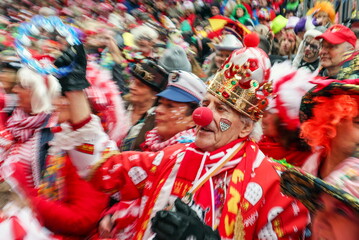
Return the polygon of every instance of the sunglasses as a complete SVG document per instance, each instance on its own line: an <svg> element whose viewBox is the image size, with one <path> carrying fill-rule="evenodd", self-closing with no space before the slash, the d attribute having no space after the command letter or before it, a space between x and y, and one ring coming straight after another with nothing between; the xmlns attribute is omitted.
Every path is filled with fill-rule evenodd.
<svg viewBox="0 0 359 240"><path fill-rule="evenodd" d="M315 50L317 50L321 47L317 46L319 45L311 44L307 41L305 41L304 44L305 47L308 47L309 45L310 49Z"/></svg>

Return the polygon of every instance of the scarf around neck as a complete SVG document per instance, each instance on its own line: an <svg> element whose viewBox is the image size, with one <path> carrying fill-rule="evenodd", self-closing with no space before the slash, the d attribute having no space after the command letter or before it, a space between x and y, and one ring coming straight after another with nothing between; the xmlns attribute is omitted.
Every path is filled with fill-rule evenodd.
<svg viewBox="0 0 359 240"><path fill-rule="evenodd" d="M194 128L182 131L178 133L174 136L167 140L163 141L161 137L158 133L157 128L154 128L146 133L146 137L144 142L145 143L141 144L141 149L144 151L149 151L156 152L161 150L166 147L176 144L182 141L193 142L195 137L196 129Z"/></svg>
<svg viewBox="0 0 359 240"><path fill-rule="evenodd" d="M225 146L213 152L203 152L192 143L187 149L186 153L177 174L172 190L172 195L182 198L197 180L202 176L215 164L222 159L223 156L238 143L244 142L243 148L231 159L214 175L197 190L193 195L193 202L189 204L203 215L199 217L208 225L218 229L222 238L232 238L234 233L235 224L227 224L235 222L240 210L240 196L243 196L246 186L250 179L253 163L256 158L259 149L255 143L246 138L236 140ZM224 202L219 225L215 227L215 210L213 206L215 206L213 194L215 190L213 186L213 178L226 171L230 171L231 177Z"/></svg>
<svg viewBox="0 0 359 240"><path fill-rule="evenodd" d="M7 122L7 127L10 132L13 136L17 143L18 142L23 143L33 136L34 132L44 124L49 114L44 113L40 113L36 115L30 115L24 112L22 109L16 108Z"/></svg>

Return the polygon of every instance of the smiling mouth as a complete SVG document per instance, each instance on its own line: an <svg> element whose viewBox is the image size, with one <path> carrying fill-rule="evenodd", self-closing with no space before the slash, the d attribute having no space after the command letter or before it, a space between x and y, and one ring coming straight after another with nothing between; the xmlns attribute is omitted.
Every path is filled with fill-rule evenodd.
<svg viewBox="0 0 359 240"><path fill-rule="evenodd" d="M198 130L205 132L215 132L207 127L202 127Z"/></svg>

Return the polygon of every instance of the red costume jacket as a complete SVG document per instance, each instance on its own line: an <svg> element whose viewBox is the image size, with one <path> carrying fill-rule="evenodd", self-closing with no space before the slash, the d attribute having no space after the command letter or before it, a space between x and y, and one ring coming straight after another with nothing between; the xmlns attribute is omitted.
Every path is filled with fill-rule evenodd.
<svg viewBox="0 0 359 240"><path fill-rule="evenodd" d="M169 147L157 153L139 152L127 152L119 154L115 153L107 158L103 164L95 171L92 180L95 185L108 192L119 192L123 201L140 199L140 206L133 212L138 212L138 216L130 218L138 220L132 228L134 236L129 235L131 239L149 239L152 234L150 227L150 220L156 212L163 209L173 202L176 197L183 197L192 185L193 180L202 175L237 143L244 141L244 148L215 175L196 191L193 198L195 202L192 206L206 224L218 229L222 239L231 239L235 236L241 236L245 239L299 239L302 235L308 220L307 211L301 203L282 194L279 185L280 173L285 168L281 165L271 161L260 152L256 144L248 140L237 140L220 149L213 152L203 152L193 144L187 145L180 144ZM220 186L224 175L229 180ZM121 211L127 209L116 208ZM122 225L125 221L119 221ZM132 204L125 204L127 207ZM240 230L235 232L235 228Z"/></svg>
<svg viewBox="0 0 359 240"><path fill-rule="evenodd" d="M88 165L96 164L97 160L101 159L102 153L107 150L108 142L108 138L100 137L107 134L100 131L101 127L99 119L94 116L88 119L78 126L77 131L71 131L63 125L63 131L67 134L60 132L55 134L55 138L51 142L52 146L48 151L44 169L39 177L36 180L33 169L40 169L36 149L39 139L36 135L26 142L22 144L23 149L31 149L20 154L9 155L13 158L8 158L6 164L14 167L15 171L14 176L25 191L30 200L35 212L44 226L53 232L57 235L64 236L64 239L83 239L95 232L102 213L108 205L109 199L108 195L96 189L85 179ZM77 159L77 166L70 161L70 156ZM29 164L26 157L33 159ZM30 158L28 154L29 151L34 156ZM60 150L62 149L68 149L68 151ZM91 135L93 138L86 138Z"/></svg>
<svg viewBox="0 0 359 240"><path fill-rule="evenodd" d="M98 222L102 213L108 205L109 198L106 194L97 190L87 181L79 177L77 170L65 155L61 161L60 168L56 168L57 174L49 177L56 178L52 186L45 187L41 184L39 193L35 189L30 187L25 184L22 187L26 192L34 211L43 225L55 234L63 237L63 239L83 239L96 231ZM15 178L20 182L27 181L24 169L21 162L17 162Z"/></svg>

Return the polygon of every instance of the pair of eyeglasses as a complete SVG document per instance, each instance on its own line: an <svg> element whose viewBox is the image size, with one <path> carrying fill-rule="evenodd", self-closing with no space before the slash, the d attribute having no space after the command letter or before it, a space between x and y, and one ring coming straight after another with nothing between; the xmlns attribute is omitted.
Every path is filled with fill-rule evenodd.
<svg viewBox="0 0 359 240"><path fill-rule="evenodd" d="M311 44L307 41L305 41L304 44L305 47L309 46L310 48L310 49L314 50L318 50L319 48L319 46L314 44Z"/></svg>

